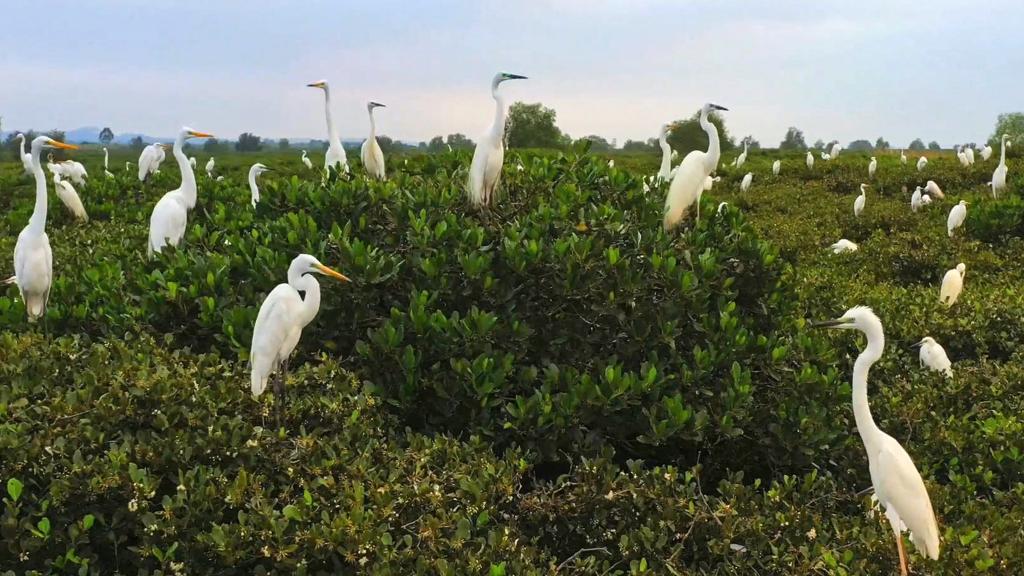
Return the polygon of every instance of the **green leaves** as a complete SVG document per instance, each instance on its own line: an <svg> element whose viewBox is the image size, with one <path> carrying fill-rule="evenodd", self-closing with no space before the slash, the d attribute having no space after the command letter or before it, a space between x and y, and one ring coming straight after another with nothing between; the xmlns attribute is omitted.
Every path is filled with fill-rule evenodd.
<svg viewBox="0 0 1024 576"><path fill-rule="evenodd" d="M10 478L7 482L6 486L8 494L13 502L17 502L21 495L23 490L23 486L22 482L15 478Z"/></svg>

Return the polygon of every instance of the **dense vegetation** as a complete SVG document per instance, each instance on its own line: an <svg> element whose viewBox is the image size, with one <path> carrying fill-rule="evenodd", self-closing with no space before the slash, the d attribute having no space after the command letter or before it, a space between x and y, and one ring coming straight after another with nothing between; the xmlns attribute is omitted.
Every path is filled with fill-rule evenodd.
<svg viewBox="0 0 1024 576"><path fill-rule="evenodd" d="M0 488L0 567L22 572L136 573L659 574L876 574L896 568L889 524L871 511L866 460L850 411L849 374L857 339L809 331L804 319L833 317L854 304L872 305L885 322L889 345L872 374L871 400L877 422L906 446L925 478L939 520L944 553L938 562L911 557L916 573L1006 573L1024 561L1024 363L1018 350L1024 338L1024 205L1015 194L993 202L985 188L995 160L964 170L950 157L933 157L924 176L883 154L864 217L851 215L855 189L866 177L867 157L850 153L807 171L802 152L784 153L782 176L769 176L777 152L754 151L739 172L722 162L723 179L703 200L700 223L667 235L660 229L663 188L645 193L641 177L657 170L657 156L616 156L616 168L578 148L566 154L512 152L506 157L505 198L492 212L472 212L461 199L470 152L391 159L388 183L352 178L322 182L291 151L217 158L223 183L199 175L200 194L183 247L145 258L148 215L159 195L178 184L172 160L145 186L120 168L107 180L95 154L81 154L93 177L81 193L92 220L77 225L52 196L49 225L56 275L48 319L50 338L28 323L15 287L0 293ZM254 402L248 392L246 354L258 306L298 252L309 252L355 279L351 286L324 282L321 313L305 332L287 381L291 398L279 423L269 394ZM32 209L32 184L15 162L0 163L0 254L9 254ZM952 380L920 370L912 344L926 334L943 343L955 364ZM965 293L951 310L937 303L940 276L962 260L968 265ZM906 192L927 179L938 180L948 197L913 215ZM261 205L252 210L243 171L258 159L280 170L264 179ZM972 201L964 238L946 238L945 213L961 197ZM835 257L825 248L842 236L861 244L860 252ZM756 174L750 193L735 192L748 169ZM1024 190L1020 172L1011 165L1010 190Z"/></svg>

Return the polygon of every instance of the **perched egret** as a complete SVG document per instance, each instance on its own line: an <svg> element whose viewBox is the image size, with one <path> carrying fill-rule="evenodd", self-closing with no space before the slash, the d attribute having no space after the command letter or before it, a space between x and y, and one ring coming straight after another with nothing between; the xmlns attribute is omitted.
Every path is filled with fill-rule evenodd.
<svg viewBox="0 0 1024 576"><path fill-rule="evenodd" d="M831 160L831 156L823 151L820 154L820 158L823 160L827 161Z"/></svg>
<svg viewBox="0 0 1024 576"><path fill-rule="evenodd" d="M962 146L957 148L956 154L959 161L962 167L966 167L969 166L969 161L966 154L964 152Z"/></svg>
<svg viewBox="0 0 1024 576"><path fill-rule="evenodd" d="M1005 156L1008 134L1003 134L1001 138L1001 155L999 164L993 174L991 182L993 197L998 197L998 193L1002 190L1006 188L1006 181L1008 169Z"/></svg>
<svg viewBox="0 0 1024 576"><path fill-rule="evenodd" d="M839 156L842 149L838 142L834 142L829 153L830 159L837 159Z"/></svg>
<svg viewBox="0 0 1024 576"><path fill-rule="evenodd" d="M877 169L877 161L875 157L871 157L868 167L868 173L869 179L874 177Z"/></svg>
<svg viewBox="0 0 1024 576"><path fill-rule="evenodd" d="M830 248L834 254L841 254L841 253L857 251L859 248L857 244L847 239L843 238L831 245Z"/></svg>
<svg viewBox="0 0 1024 576"><path fill-rule="evenodd" d="M721 176L717 176L713 177L709 175L705 179L703 187L703 191L710 191L715 183L721 180Z"/></svg>
<svg viewBox="0 0 1024 576"><path fill-rule="evenodd" d="M923 194L921 198L922 207L923 206L931 205L932 201L931 197L927 194Z"/></svg>
<svg viewBox="0 0 1024 576"><path fill-rule="evenodd" d="M41 165L41 152L43 148L77 149L77 146L63 143L44 136L39 136L31 142L31 159L36 188L36 198L33 212L28 224L19 234L14 251L14 277L26 307L29 322L34 322L44 316L52 280L52 252L45 229L47 216L47 193L46 178Z"/></svg>
<svg viewBox="0 0 1024 576"><path fill-rule="evenodd" d="M76 185L83 186L87 183L85 179L88 175L88 174L84 165L78 162L69 160L66 160L61 163L62 169L62 175L72 180Z"/></svg>
<svg viewBox="0 0 1024 576"><path fill-rule="evenodd" d="M740 184L740 192L747 192L750 188L752 184L753 174L749 171L743 178Z"/></svg>
<svg viewBox="0 0 1024 576"><path fill-rule="evenodd" d="M867 337L867 345L855 361L852 378L853 392L853 408L856 424L867 454L869 471L876 498L883 507L896 537L901 574L908 574L901 532L909 530L913 542L918 551L934 560L938 560L940 549L938 527L925 484L909 455L897 441L877 427L870 412L867 393L867 380L870 367L881 358L884 348L884 330L879 318L868 307L853 307L837 320L815 323L820 327L859 330Z"/></svg>
<svg viewBox="0 0 1024 576"><path fill-rule="evenodd" d="M745 162L747 158L748 152L748 141L744 139L744 149L742 153L735 159L734 166L739 169Z"/></svg>
<svg viewBox="0 0 1024 576"><path fill-rule="evenodd" d="M478 206L489 206L493 201L495 192L499 184L504 154L503 140L506 117L506 108L504 99L499 91L499 86L506 81L527 78L521 75L505 73L499 73L492 78L491 91L495 104L495 111L493 123L486 133L480 138L475 148L468 180L468 196L471 204Z"/></svg>
<svg viewBox="0 0 1024 576"><path fill-rule="evenodd" d="M197 164L197 159L194 157L190 157L189 160L190 167L194 170L196 168Z"/></svg>
<svg viewBox="0 0 1024 576"><path fill-rule="evenodd" d="M964 151L965 155L968 160L969 165L973 165L976 161L974 148L969 144Z"/></svg>
<svg viewBox="0 0 1024 576"><path fill-rule="evenodd" d="M151 174L155 173L159 165L163 144L159 143L154 143L145 147L140 155L138 162L138 178L140 182L145 180Z"/></svg>
<svg viewBox="0 0 1024 576"><path fill-rule="evenodd" d="M325 163L324 168L328 174L332 167L337 171L348 173L348 166L347 157L339 135L332 118L329 86L326 80L321 80L307 85L309 87L318 88L323 90L325 99L325 111L328 134L329 146L325 158Z"/></svg>
<svg viewBox="0 0 1024 576"><path fill-rule="evenodd" d="M182 181L180 187L165 194L156 204L151 214L148 247L148 254L159 253L165 245L177 246L186 231L188 211L195 207L197 196L197 187L194 173L183 151L184 141L189 138L209 138L213 135L183 127L176 138L173 148L173 154L179 166Z"/></svg>
<svg viewBox="0 0 1024 576"><path fill-rule="evenodd" d="M866 201L866 184L860 184L860 194L855 200L853 207L855 217L859 217L863 211L865 207Z"/></svg>
<svg viewBox="0 0 1024 576"><path fill-rule="evenodd" d="M928 180L923 190L928 193L942 200L945 197L943 192L936 182L932 180Z"/></svg>
<svg viewBox="0 0 1024 576"><path fill-rule="evenodd" d="M273 170L261 163L257 163L252 165L248 173L248 182L251 194L251 203L254 209L255 208L260 199L260 192L258 186L257 179L263 172Z"/></svg>
<svg viewBox="0 0 1024 576"><path fill-rule="evenodd" d="M916 166L918 171L923 171L926 166L928 162L928 161L927 157L921 156L917 162Z"/></svg>
<svg viewBox="0 0 1024 576"><path fill-rule="evenodd" d="M313 167L311 160L308 158L306 150L302 150L302 156L301 158L302 162L307 169L312 169Z"/></svg>
<svg viewBox="0 0 1024 576"><path fill-rule="evenodd" d="M667 181L670 179L672 156L673 152L667 140L671 127L667 124L663 124L659 134L659 145L662 152L662 156L660 168L657 177L659 182Z"/></svg>
<svg viewBox="0 0 1024 576"><path fill-rule="evenodd" d="M808 169L813 169L814 164L815 160L812 151L808 150L805 161L806 165Z"/></svg>
<svg viewBox="0 0 1024 576"><path fill-rule="evenodd" d="M906 165L908 162L908 160L903 149L901 149L900 152L900 161L902 165Z"/></svg>
<svg viewBox="0 0 1024 576"><path fill-rule="evenodd" d="M215 166L215 159L212 155L205 166L205 171L208 178L213 178L213 173Z"/></svg>
<svg viewBox="0 0 1024 576"><path fill-rule="evenodd" d="M19 141L19 158L21 161L25 172L30 175L34 174L32 155L25 152L25 135L19 132L16 137Z"/></svg>
<svg viewBox="0 0 1024 576"><path fill-rule="evenodd" d="M777 176L780 174L781 168L781 160L775 160L772 166L772 170L773 176Z"/></svg>
<svg viewBox="0 0 1024 576"><path fill-rule="evenodd" d="M224 181L225 177L222 175L218 175L215 180L216 182L220 182Z"/></svg>
<svg viewBox="0 0 1024 576"><path fill-rule="evenodd" d="M991 145L986 144L980 152L981 159L984 161L988 161L992 155L993 151Z"/></svg>
<svg viewBox="0 0 1024 576"><path fill-rule="evenodd" d="M103 146L104 158L104 173L105 177L110 178L114 178L114 174L109 171L108 160L109 162L109 156L107 148Z"/></svg>
<svg viewBox="0 0 1024 576"><path fill-rule="evenodd" d="M922 187L917 186L911 198L911 206L912 212L916 212L924 206L922 191Z"/></svg>
<svg viewBox="0 0 1024 576"><path fill-rule="evenodd" d="M327 275L342 281L350 281L344 275L322 264L313 255L301 254L290 263L287 275L288 283L277 285L262 303L255 323L250 353L251 379L251 390L254 397L259 397L265 390L270 376L280 368L283 362L286 368L289 357L300 340L302 330L314 319L319 309L321 297L319 282L310 274L317 273ZM283 401L284 387L283 375L279 375L275 383L275 392Z"/></svg>
<svg viewBox="0 0 1024 576"><path fill-rule="evenodd" d="M699 201L707 179L717 168L721 153L718 129L708 119L712 111L728 109L708 102L701 108L699 124L709 137L708 151L695 150L688 153L677 167L665 201L663 226L666 231L671 230L681 222L692 205L696 202L699 219Z"/></svg>
<svg viewBox="0 0 1024 576"><path fill-rule="evenodd" d="M932 371L938 371L949 377L953 376L951 366L951 362L942 346L931 337L927 336L913 346L920 347L919 358L920 366L929 368Z"/></svg>
<svg viewBox="0 0 1024 576"><path fill-rule="evenodd" d="M54 174L53 179L57 196L77 220L88 221L88 215L78 194L70 182L63 180L59 174Z"/></svg>
<svg viewBox="0 0 1024 576"><path fill-rule="evenodd" d="M966 218L968 201L961 200L957 205L953 206L949 213L947 220L947 232L949 237L952 238L954 234L954 230L962 225Z"/></svg>
<svg viewBox="0 0 1024 576"><path fill-rule="evenodd" d="M944 304L948 307L955 303L962 291L966 268L964 263L959 263L956 268L948 270L943 277L940 288L940 302Z"/></svg>
<svg viewBox="0 0 1024 576"><path fill-rule="evenodd" d="M385 180L385 164L383 152L376 139L375 122L373 110L379 107L385 107L385 105L375 102L368 102L367 108L370 124L370 133L368 139L363 142L361 149L361 159L367 173L372 177L381 180Z"/></svg>

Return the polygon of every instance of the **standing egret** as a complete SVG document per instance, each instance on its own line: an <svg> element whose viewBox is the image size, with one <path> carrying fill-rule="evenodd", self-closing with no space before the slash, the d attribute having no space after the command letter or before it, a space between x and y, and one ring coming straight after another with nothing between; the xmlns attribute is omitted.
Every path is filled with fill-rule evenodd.
<svg viewBox="0 0 1024 576"><path fill-rule="evenodd" d="M908 160L903 149L901 149L900 152L900 161L902 165L906 165L908 162Z"/></svg>
<svg viewBox="0 0 1024 576"><path fill-rule="evenodd" d="M945 197L943 192L936 182L932 180L928 180L923 190L928 193L942 200Z"/></svg>
<svg viewBox="0 0 1024 576"><path fill-rule="evenodd" d="M870 368L883 354L885 341L883 327L878 317L868 307L853 307L837 320L815 323L817 327L859 330L867 337L867 345L855 361L852 378L853 392L853 408L856 424L867 454L869 472L876 497L883 507L896 537L901 573L906 576L908 573L901 532L908 529L917 551L934 560L938 560L940 549L938 527L925 484L909 455L899 442L878 428L871 415L867 393L867 379Z"/></svg>
<svg viewBox="0 0 1024 576"><path fill-rule="evenodd" d="M999 164L993 174L991 182L992 192L994 198L998 197L998 192L1006 188L1006 181L1008 170L1006 163L1005 153L1007 144L1008 134L1003 134L1001 138L1001 155Z"/></svg>
<svg viewBox="0 0 1024 576"><path fill-rule="evenodd" d="M328 174L332 167L337 171L348 173L348 166L347 157L339 135L332 118L331 111L330 91L328 83L325 79L308 84L307 86L323 90L325 99L325 111L328 134L328 139L329 145L326 153L324 169Z"/></svg>
<svg viewBox="0 0 1024 576"><path fill-rule="evenodd" d="M743 152L739 155L733 163L736 168L740 168L745 162L747 158L748 152L748 140L744 140L744 148Z"/></svg>
<svg viewBox="0 0 1024 576"><path fill-rule="evenodd" d="M940 302L944 304L948 307L955 303L962 291L966 268L964 263L959 263L956 268L948 270L944 275L940 287Z"/></svg>
<svg viewBox="0 0 1024 576"><path fill-rule="evenodd" d="M969 161L966 155L963 150L963 146L957 148L956 153L958 159L962 167L966 167L969 166Z"/></svg>
<svg viewBox="0 0 1024 576"><path fill-rule="evenodd" d="M310 274L317 273L327 275L345 282L350 280L340 273L322 264L313 255L301 254L290 263L287 275L287 284L278 284L262 302L254 327L250 351L251 389L254 398L258 397L265 391L269 377L280 368L283 362L286 368L289 357L300 340L302 330L314 319L319 309L321 297L319 282ZM275 392L283 402L284 396L284 378L280 373L275 382Z"/></svg>
<svg viewBox="0 0 1024 576"><path fill-rule="evenodd" d="M829 155L830 159L837 159L839 156L842 148L837 142L833 142Z"/></svg>
<svg viewBox="0 0 1024 576"><path fill-rule="evenodd" d="M953 206L949 213L947 220L947 232L949 237L952 238L954 234L954 230L962 225L966 218L968 201L961 200L957 205Z"/></svg>
<svg viewBox="0 0 1024 576"><path fill-rule="evenodd" d="M672 156L673 152L667 140L671 127L667 124L663 124L659 134L659 145L662 152L662 156L660 168L657 176L660 183L670 179Z"/></svg>
<svg viewBox="0 0 1024 576"><path fill-rule="evenodd" d="M163 143L154 143L145 147L140 155L138 163L138 178L140 182L145 180L148 176L156 172L159 166L163 152Z"/></svg>
<svg viewBox="0 0 1024 576"><path fill-rule="evenodd" d="M860 194L855 200L853 208L855 217L859 217L863 211L865 207L866 201L866 184L860 184Z"/></svg>
<svg viewBox="0 0 1024 576"><path fill-rule="evenodd" d="M812 151L808 150L805 161L806 165L808 169L813 169L814 164L815 160Z"/></svg>
<svg viewBox="0 0 1024 576"><path fill-rule="evenodd" d="M717 176L713 177L709 175L705 179L703 187L703 191L710 191L715 183L721 180L721 176Z"/></svg>
<svg viewBox="0 0 1024 576"><path fill-rule="evenodd" d="M205 166L205 171L208 178L213 178L213 173L215 166L215 159L212 155Z"/></svg>
<svg viewBox="0 0 1024 576"><path fill-rule="evenodd" d="M197 159L194 157L189 157L189 162L190 166L193 170L196 168L197 164Z"/></svg>
<svg viewBox="0 0 1024 576"><path fill-rule="evenodd" d="M492 97L495 101L495 111L493 123L486 133L481 137L475 148L468 180L468 194L471 204L478 206L487 206L491 204L500 179L504 154L503 140L506 120L506 109L504 99L499 91L500 84L509 80L526 79L525 76L499 72L492 80L491 89Z"/></svg>
<svg viewBox="0 0 1024 576"><path fill-rule="evenodd" d="M923 156L921 156L917 162L916 166L918 171L923 171L926 166L928 162L927 158Z"/></svg>
<svg viewBox="0 0 1024 576"><path fill-rule="evenodd" d="M173 148L173 154L179 166L182 181L180 187L165 194L156 204L151 214L148 245L148 254L159 253L165 245L177 246L186 231L188 211L196 205L197 189L194 173L183 151L184 141L189 138L209 138L213 135L183 127L176 138Z"/></svg>
<svg viewBox="0 0 1024 576"><path fill-rule="evenodd" d="M975 157L975 153L974 149L972 145L968 145L965 149L964 152L968 161L969 165L973 165L976 161Z"/></svg>
<svg viewBox="0 0 1024 576"><path fill-rule="evenodd" d="M931 337L927 336L913 346L920 347L919 358L920 366L929 368L932 371L937 371L941 372L947 377L952 377L953 373L951 367L951 362L942 346Z"/></svg>
<svg viewBox="0 0 1024 576"><path fill-rule="evenodd" d="M252 165L248 173L248 182L251 194L251 203L254 209L255 208L260 199L260 193L257 181L258 176L267 171L273 170L261 163L257 163Z"/></svg>
<svg viewBox="0 0 1024 576"><path fill-rule="evenodd" d="M85 179L88 175L84 165L79 162L69 160L65 160L61 164L63 168L63 175L65 175L73 181L76 185L83 186L87 183Z"/></svg>
<svg viewBox="0 0 1024 576"><path fill-rule="evenodd" d="M986 144L980 152L981 159L984 161L988 161L992 155L993 151L992 147L990 145Z"/></svg>
<svg viewBox="0 0 1024 576"><path fill-rule="evenodd" d="M25 152L25 135L19 132L16 136L19 141L19 158L21 161L25 172L30 175L34 174L32 155Z"/></svg>
<svg viewBox="0 0 1024 576"><path fill-rule="evenodd" d="M877 161L875 157L871 157L868 167L868 173L869 179L873 178L876 172L877 168Z"/></svg>
<svg viewBox="0 0 1024 576"><path fill-rule="evenodd" d="M919 186L917 186L911 198L911 204L912 212L916 212L924 206L922 192L922 188Z"/></svg>
<svg viewBox="0 0 1024 576"><path fill-rule="evenodd" d="M927 194L923 194L921 198L921 202L922 206L926 206L931 204L933 202L932 201L931 197Z"/></svg>
<svg viewBox="0 0 1024 576"><path fill-rule="evenodd" d="M843 238L831 245L830 248L834 254L841 254L841 253L857 251L859 248L857 244L847 239Z"/></svg>
<svg viewBox="0 0 1024 576"><path fill-rule="evenodd" d="M77 220L88 221L88 216L83 204L77 192L74 188L71 183L61 178L60 174L54 174L53 179L57 196Z"/></svg>
<svg viewBox="0 0 1024 576"><path fill-rule="evenodd" d="M369 176L381 180L385 180L385 165L383 152L376 139L375 122L373 110L379 107L384 107L386 105L371 101L367 104L367 108L370 124L370 133L368 139L363 142L361 149L361 159L365 169Z"/></svg>
<svg viewBox="0 0 1024 576"><path fill-rule="evenodd" d="M26 307L29 322L35 322L45 314L52 280L52 252L45 229L47 216L47 193L46 178L42 168L40 155L43 148L77 149L77 146L60 142L45 136L39 136L31 142L31 159L36 188L36 196L34 208L28 224L19 234L14 251L14 278Z"/></svg>
<svg viewBox="0 0 1024 576"><path fill-rule="evenodd" d="M740 192L747 192L750 188L752 184L753 174L749 171L743 178L740 184Z"/></svg>
<svg viewBox="0 0 1024 576"><path fill-rule="evenodd" d="M728 109L708 102L701 109L699 124L708 135L709 143L707 152L695 150L688 153L676 168L665 202L663 226L667 232L680 223L691 206L696 203L699 217L699 200L707 179L717 168L721 153L719 135L716 127L709 119L709 115L712 111Z"/></svg>
<svg viewBox="0 0 1024 576"><path fill-rule="evenodd" d="M312 169L313 167L311 160L308 158L306 150L302 150L302 155L301 160L304 165L307 169Z"/></svg>
<svg viewBox="0 0 1024 576"><path fill-rule="evenodd" d="M772 170L773 176L777 176L780 174L781 168L781 160L775 160L772 166Z"/></svg>
<svg viewBox="0 0 1024 576"><path fill-rule="evenodd" d="M108 149L105 147L103 147L104 157L104 173L107 178L114 178L114 176L109 170L108 161L109 163L109 158Z"/></svg>

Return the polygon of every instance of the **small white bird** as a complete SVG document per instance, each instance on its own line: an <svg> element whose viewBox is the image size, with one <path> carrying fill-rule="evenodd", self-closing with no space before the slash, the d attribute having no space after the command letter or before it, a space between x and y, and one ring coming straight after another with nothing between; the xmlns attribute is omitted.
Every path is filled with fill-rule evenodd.
<svg viewBox="0 0 1024 576"><path fill-rule="evenodd" d="M777 176L780 174L781 168L781 160L775 160L772 166L772 170L773 176Z"/></svg>
<svg viewBox="0 0 1024 576"><path fill-rule="evenodd" d="M750 171L743 178L740 185L740 192L747 192L750 188L752 183L753 175Z"/></svg>
<svg viewBox="0 0 1024 576"><path fill-rule="evenodd" d="M926 194L923 194L921 198L921 202L923 206L931 205L932 201L932 200L930 196Z"/></svg>
<svg viewBox="0 0 1024 576"><path fill-rule="evenodd" d="M263 173L272 169L261 163L257 163L250 167L248 174L248 182L251 194L251 203L254 209L255 208L260 199L260 192L258 186L257 178Z"/></svg>
<svg viewBox="0 0 1024 576"><path fill-rule="evenodd" d="M197 160L194 156L189 158L189 163L191 168L195 169L197 165Z"/></svg>
<svg viewBox="0 0 1024 576"><path fill-rule="evenodd" d="M29 175L33 175L32 154L25 152L25 135L21 133L18 133L15 138L20 140L19 146L20 148L19 157L22 163L24 171Z"/></svg>
<svg viewBox="0 0 1024 576"><path fill-rule="evenodd" d="M83 186L87 183L85 179L88 175L84 165L79 162L68 160L66 160L61 163L63 170L63 175L71 179L76 185Z"/></svg>
<svg viewBox="0 0 1024 576"><path fill-rule="evenodd" d="M924 192L926 192L935 197L942 199L945 197L943 192L936 182L932 180L928 180L924 188Z"/></svg>
<svg viewBox="0 0 1024 576"><path fill-rule="evenodd" d="M615 159L610 159L608 162L608 167L610 168L614 168L615 165L614 160Z"/></svg>
<svg viewBox="0 0 1024 576"><path fill-rule="evenodd" d="M947 219L947 233L951 239L954 235L954 230L963 225L967 215L967 201L961 200L958 204L952 207Z"/></svg>
<svg viewBox="0 0 1024 576"><path fill-rule="evenodd" d="M1006 188L1006 181L1008 170L1006 163L1006 155L1005 157L1006 147L1010 144L1006 141L1009 137L1006 133L1001 136L1001 155L999 164L995 170L990 184L992 189L993 197L997 198L999 192Z"/></svg>
<svg viewBox="0 0 1024 576"><path fill-rule="evenodd" d="M163 144L159 143L154 143L145 147L140 155L138 163L138 178L140 182L144 181L150 175L156 173L161 162L165 154L163 150Z"/></svg>
<svg viewBox="0 0 1024 576"><path fill-rule="evenodd" d="M831 245L830 248L834 254L839 254L847 252L853 252L858 250L859 246L855 243L847 239L843 238Z"/></svg>
<svg viewBox="0 0 1024 576"><path fill-rule="evenodd" d="M859 217L863 211L865 207L866 201L866 184L860 184L860 194L855 200L853 207L855 217Z"/></svg>
<svg viewBox="0 0 1024 576"><path fill-rule="evenodd" d="M734 163L736 168L740 168L745 162L747 158L748 152L748 141L744 140L744 149L742 153L737 157Z"/></svg>
<svg viewBox="0 0 1024 576"><path fill-rule="evenodd" d="M103 147L104 157L104 169L105 171L109 169L109 155L107 147Z"/></svg>
<svg viewBox="0 0 1024 576"><path fill-rule="evenodd" d="M808 150L805 161L806 165L808 169L813 169L815 159L812 151Z"/></svg>
<svg viewBox="0 0 1024 576"><path fill-rule="evenodd" d="M871 157L868 167L868 173L869 179L874 177L877 169L877 161L875 157Z"/></svg>
<svg viewBox="0 0 1024 576"><path fill-rule="evenodd" d="M54 187L58 197L75 218L84 221L89 219L83 204L79 196L71 183L61 178L60 174L53 174Z"/></svg>
<svg viewBox="0 0 1024 576"><path fill-rule="evenodd" d="M921 156L917 162L917 169L919 172L924 170L928 162L927 158L923 156Z"/></svg>
<svg viewBox="0 0 1024 576"><path fill-rule="evenodd" d="M903 149L901 149L900 154L900 161L902 165L906 165L908 161L907 157Z"/></svg>
<svg viewBox="0 0 1024 576"><path fill-rule="evenodd" d="M379 180L383 180L386 178L385 169L385 162L383 152L376 138L375 124L375 120L373 112L375 108L384 107L386 105L371 101L367 103L367 108L370 124L370 131L369 136L363 143L361 147L361 160L368 175Z"/></svg>
<svg viewBox="0 0 1024 576"><path fill-rule="evenodd" d="M224 181L225 177L222 175L218 175L215 180L216 182L220 182Z"/></svg>
<svg viewBox="0 0 1024 576"><path fill-rule="evenodd" d="M923 200L922 189L920 186L917 186L913 194L912 193L911 204L912 212L916 212L924 206Z"/></svg>
<svg viewBox="0 0 1024 576"><path fill-rule="evenodd" d="M962 167L969 167L969 162L967 156L963 150L963 147L958 147L956 154L959 161Z"/></svg>
<svg viewBox="0 0 1024 576"><path fill-rule="evenodd" d="M929 368L932 371L942 372L947 377L952 377L953 373L951 367L951 362L942 346L940 345L931 337L927 336L913 346L920 347L919 358L920 366Z"/></svg>
<svg viewBox="0 0 1024 576"><path fill-rule="evenodd" d="M313 167L311 160L308 158L306 150L302 150L302 156L301 158L302 162L306 168L311 170Z"/></svg>
<svg viewBox="0 0 1024 576"><path fill-rule="evenodd" d="M721 176L717 176L713 177L709 175L705 179L703 187L703 191L710 191L715 183L721 180Z"/></svg>
<svg viewBox="0 0 1024 576"><path fill-rule="evenodd" d="M969 145L965 148L964 152L968 160L969 165L973 165L975 162L975 152L972 146Z"/></svg>
<svg viewBox="0 0 1024 576"><path fill-rule="evenodd" d="M940 288L940 302L944 304L948 307L955 303L962 291L966 268L964 263L959 263L956 268L948 270L943 277Z"/></svg>
<svg viewBox="0 0 1024 576"><path fill-rule="evenodd" d="M205 170L208 177L213 178L213 173L215 166L215 159L211 156L205 166Z"/></svg>
<svg viewBox="0 0 1024 576"><path fill-rule="evenodd" d="M986 144L982 149L980 153L981 159L985 161L989 160L993 153L993 149L990 145Z"/></svg>
<svg viewBox="0 0 1024 576"><path fill-rule="evenodd" d="M829 155L830 159L837 159L839 156L842 148L837 142L833 142Z"/></svg>
<svg viewBox="0 0 1024 576"><path fill-rule="evenodd" d="M663 124L660 130L659 137L659 145L662 152L662 158L660 167L657 176L659 181L668 181L671 177L671 164L674 153L669 144L667 138L671 130L669 124Z"/></svg>

